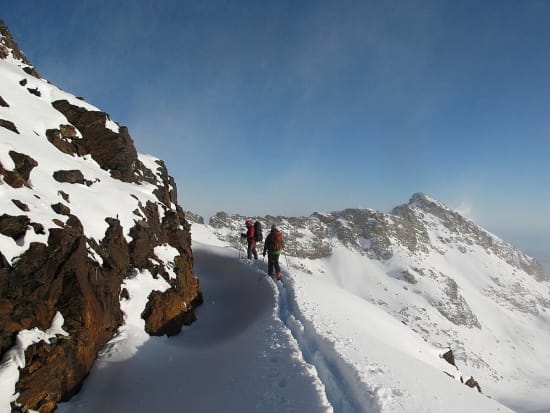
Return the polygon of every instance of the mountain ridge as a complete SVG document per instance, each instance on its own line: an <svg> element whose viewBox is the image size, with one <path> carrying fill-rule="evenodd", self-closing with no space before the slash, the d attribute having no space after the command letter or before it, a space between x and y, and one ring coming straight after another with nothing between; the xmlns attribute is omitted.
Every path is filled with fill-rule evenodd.
<svg viewBox="0 0 550 413"><path fill-rule="evenodd" d="M419 225L419 218L416 213L427 212L441 219L452 235L444 242L453 242L453 233L461 233L468 236L460 247L463 252L469 244L478 243L498 255L510 255L507 259L510 264L524 270L538 280L547 280L550 276L545 274L541 263L504 240L425 193L418 192L412 195L408 203L393 208L389 214L370 209L350 208L326 213L314 212L310 216L292 217L265 215L267 216L247 216L239 214L229 214L222 211L209 218L208 225L218 229L230 227L235 230L235 234L225 233L220 235L224 241L229 239L234 246L239 246L241 241L238 237L238 222L250 219L277 225L287 229L288 251L291 255L313 258L326 257L330 252L330 248L319 239L317 252L308 252L308 248L301 249L294 244L298 241L291 225L303 226L310 220L313 228L317 220L322 224L332 224L336 226L332 231L322 231L322 238L326 240L334 235L345 244L352 245L368 254L384 259L390 258L391 254L388 249L390 243L389 236L394 236L396 240L412 252L426 251L426 245L429 241L425 228ZM344 225L338 225L338 218L350 219L355 227L362 226L358 229L352 230ZM197 214L192 214L191 221L203 224L205 219ZM368 247L361 246L360 237L371 240Z"/></svg>
<svg viewBox="0 0 550 413"><path fill-rule="evenodd" d="M418 334L427 342L442 349L452 348L456 359L492 394L498 394L511 377L522 377L516 385L528 387L533 375L524 375L526 370L538 371L543 378L545 367L550 368L550 359L544 355L537 367L529 356L534 351L542 352L548 335L544 327L550 307L550 283L539 262L428 195L417 193L405 204L396 207L388 214L369 209L349 209L328 213L315 212L308 217L285 217L277 216L253 217L236 214L216 213L205 226L221 241L245 252L240 236L246 219L259 220L267 229L273 224L283 231L286 245L283 265L298 278L300 273L324 279L329 274L336 285L379 307ZM506 329L512 329L523 338L521 343L511 341Z"/></svg>
<svg viewBox="0 0 550 413"><path fill-rule="evenodd" d="M164 163L156 158L138 153L127 128L111 120L109 115L83 100L54 86L40 76L21 51L4 24L0 22L0 76L3 85L0 98L0 229L0 370L0 411L53 411L59 401L68 399L78 391L93 365L101 348L113 338L124 333L123 325L129 320L123 309L125 303L133 299L126 284L137 278L144 280L145 308L139 308L141 328L151 335L173 335L195 319L195 309L203 300L198 279L194 273L189 226L182 208L177 202L177 188Z"/></svg>

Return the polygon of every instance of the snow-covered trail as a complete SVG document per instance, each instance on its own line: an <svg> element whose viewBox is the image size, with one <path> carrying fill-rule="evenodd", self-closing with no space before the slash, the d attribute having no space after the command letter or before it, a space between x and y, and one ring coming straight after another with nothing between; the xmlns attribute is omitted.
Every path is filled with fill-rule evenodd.
<svg viewBox="0 0 550 413"><path fill-rule="evenodd" d="M236 259L234 250L214 247L204 247L194 244L195 270L200 278L205 300L204 304L197 312L198 321L175 338L150 338L129 359L116 354L125 348L115 343L98 361L80 393L69 402L60 405L59 412L128 412L179 411L183 408L188 411L216 412L220 411L307 412L331 411L327 403L315 370L303 360L294 339L278 317L273 284L252 265L245 265Z"/></svg>

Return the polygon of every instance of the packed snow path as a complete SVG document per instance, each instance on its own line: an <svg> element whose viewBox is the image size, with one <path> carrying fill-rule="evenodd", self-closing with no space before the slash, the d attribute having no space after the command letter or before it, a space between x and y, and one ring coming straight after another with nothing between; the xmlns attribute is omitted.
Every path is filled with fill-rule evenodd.
<svg viewBox="0 0 550 413"><path fill-rule="evenodd" d="M197 312L198 321L175 338L150 338L133 354L124 357L125 346L115 342L99 359L79 394L69 402L60 405L59 412L140 412L163 411L206 411L316 412L331 411L324 396L324 390L313 368L304 361L295 341L279 317L273 286L257 269L237 261L234 249L210 248L206 249L194 244L195 270L200 277L205 303Z"/></svg>

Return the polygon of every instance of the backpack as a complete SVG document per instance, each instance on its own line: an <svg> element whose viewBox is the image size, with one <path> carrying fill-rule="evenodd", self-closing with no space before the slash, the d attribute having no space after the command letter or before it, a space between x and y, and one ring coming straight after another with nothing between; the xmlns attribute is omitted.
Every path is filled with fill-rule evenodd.
<svg viewBox="0 0 550 413"><path fill-rule="evenodd" d="M262 232L261 223L258 221L257 220L254 224L254 238L256 242L260 242L263 240L263 236Z"/></svg>
<svg viewBox="0 0 550 413"><path fill-rule="evenodd" d="M278 230L273 233L272 246L272 250L277 251L282 249L283 247L283 236L281 231Z"/></svg>

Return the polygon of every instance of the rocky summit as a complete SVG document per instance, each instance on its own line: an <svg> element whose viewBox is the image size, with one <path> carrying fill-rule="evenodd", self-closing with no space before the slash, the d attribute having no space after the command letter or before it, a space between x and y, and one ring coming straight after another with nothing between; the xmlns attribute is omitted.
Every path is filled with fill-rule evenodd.
<svg viewBox="0 0 550 413"><path fill-rule="evenodd" d="M385 213L369 209L350 209L327 213L314 213L307 217L289 217L275 216L251 217L220 212L209 219L210 230L221 240L244 252L244 244L240 237L247 219L260 221L264 228L264 238L271 225L276 225L284 233L286 258L282 263L293 274L307 273L322 278L332 273L337 285L373 303L420 335L427 342L441 348L452 348L458 361L477 372L482 384L498 389L498 382L509 377L521 377L528 361L523 358L535 347L546 340L547 332L539 325L550 309L550 281L539 262L428 195L417 193L405 204ZM508 328L527 338L523 344L512 343L507 336L495 332L494 320L507 320Z"/></svg>
<svg viewBox="0 0 550 413"><path fill-rule="evenodd" d="M377 260L388 260L398 251L404 250L413 255L426 255L434 251L443 254L450 249L457 249L466 255L470 247L477 245L489 254L494 254L515 268L523 270L537 280L541 281L548 278L544 273L542 264L426 194L415 193L407 204L396 207L389 214L370 209L346 209L342 211L327 213L314 213L308 217L259 216L253 217L219 212L209 219L209 225L216 229L216 233L221 240L228 241L237 249L243 246L239 235L246 219L262 222L268 228L273 224L285 232L286 252L292 256L311 259L327 257L331 255L335 245L341 245ZM430 238L429 231L437 229L443 231L433 239ZM194 222L203 223L205 219L195 215Z"/></svg>
<svg viewBox="0 0 550 413"><path fill-rule="evenodd" d="M14 376L3 383L2 391L12 392L11 411L53 411L59 401L66 400L77 391L90 371L100 349L113 337L124 322L120 301L130 299L124 282L140 273L145 273L162 288L153 288L142 314L146 331L152 335L176 335L183 325L194 321L194 309L203 301L199 283L194 273L189 226L182 208L177 202L176 185L162 161L138 153L127 129L112 121L109 116L81 99L59 89L42 78L19 49L6 26L0 22L0 200L0 346L3 378Z"/></svg>

